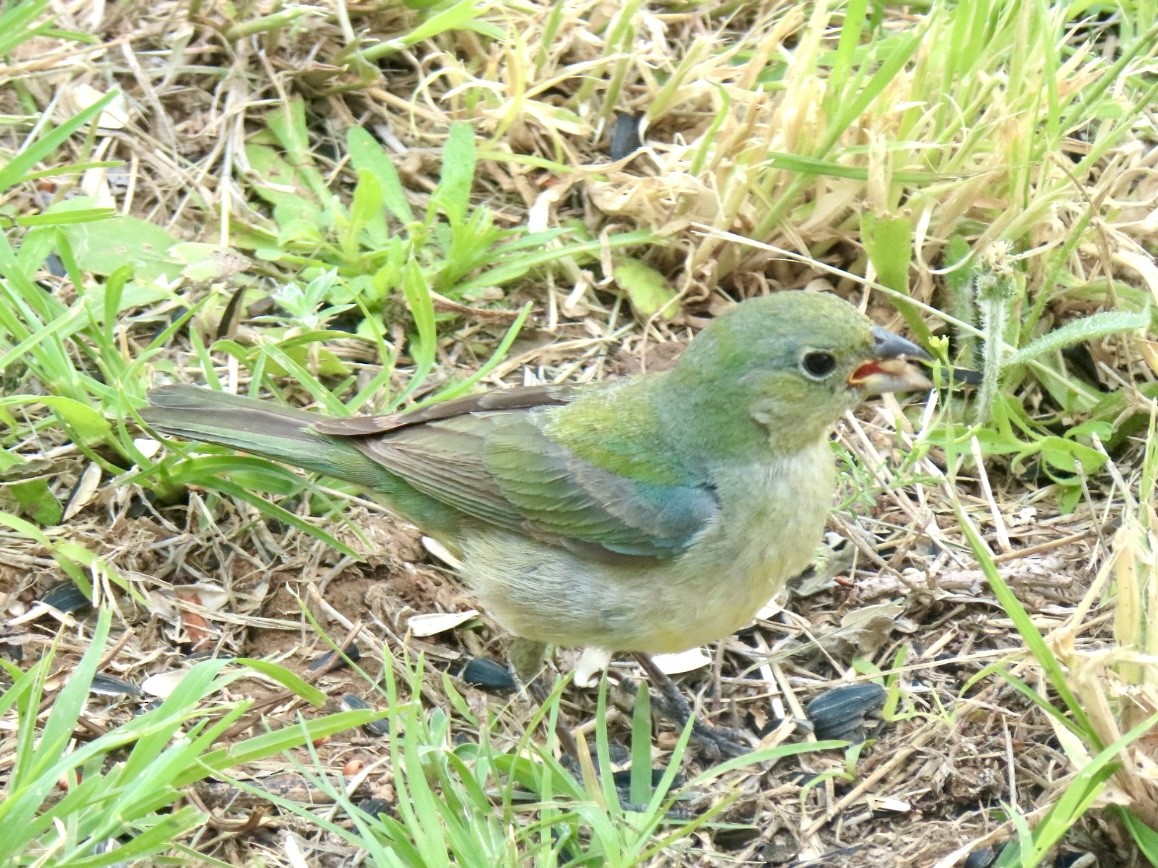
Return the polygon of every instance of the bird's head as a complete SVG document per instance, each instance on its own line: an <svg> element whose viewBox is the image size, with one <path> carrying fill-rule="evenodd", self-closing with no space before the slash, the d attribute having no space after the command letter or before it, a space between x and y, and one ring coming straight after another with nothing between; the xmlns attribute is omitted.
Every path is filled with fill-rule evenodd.
<svg viewBox="0 0 1158 868"><path fill-rule="evenodd" d="M744 301L714 320L690 345L671 374L674 403L682 404L686 422L699 427L698 438L749 441L765 437L764 448L792 450L816 441L843 413L867 397L891 391L927 390L933 385L909 359L929 357L913 343L874 324L850 304L833 295L788 291Z"/></svg>

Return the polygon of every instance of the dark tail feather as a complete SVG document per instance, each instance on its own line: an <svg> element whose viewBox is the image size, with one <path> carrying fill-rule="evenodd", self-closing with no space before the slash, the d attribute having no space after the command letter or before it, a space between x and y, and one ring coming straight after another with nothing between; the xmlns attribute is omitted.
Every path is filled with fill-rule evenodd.
<svg viewBox="0 0 1158 868"><path fill-rule="evenodd" d="M368 487L382 483L390 474L343 439L317 433L311 426L324 416L232 394L184 385L174 385L153 390L148 395L150 406L142 410L141 416L150 427L161 433L187 439L227 446Z"/></svg>

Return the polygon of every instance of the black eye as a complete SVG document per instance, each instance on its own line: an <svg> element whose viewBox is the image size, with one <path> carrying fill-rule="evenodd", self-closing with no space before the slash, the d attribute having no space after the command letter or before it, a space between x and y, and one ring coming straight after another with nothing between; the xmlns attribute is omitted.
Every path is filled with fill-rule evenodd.
<svg viewBox="0 0 1158 868"><path fill-rule="evenodd" d="M823 351L809 351L804 354L801 360L801 367L805 374L814 379L824 379L833 373L837 365L836 357L831 353Z"/></svg>

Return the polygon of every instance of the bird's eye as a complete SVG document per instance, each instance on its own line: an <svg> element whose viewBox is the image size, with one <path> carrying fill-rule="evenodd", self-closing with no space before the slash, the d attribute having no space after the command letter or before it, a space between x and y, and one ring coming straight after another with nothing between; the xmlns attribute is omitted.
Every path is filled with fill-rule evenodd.
<svg viewBox="0 0 1158 868"><path fill-rule="evenodd" d="M814 379L824 379L835 371L837 364L836 357L831 353L823 351L809 351L804 354L801 360L801 368L806 375Z"/></svg>

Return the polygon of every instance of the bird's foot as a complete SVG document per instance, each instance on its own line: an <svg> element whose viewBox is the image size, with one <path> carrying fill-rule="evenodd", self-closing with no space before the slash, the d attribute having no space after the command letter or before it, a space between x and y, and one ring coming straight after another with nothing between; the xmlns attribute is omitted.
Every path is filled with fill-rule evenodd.
<svg viewBox="0 0 1158 868"><path fill-rule="evenodd" d="M637 653L635 657L660 695L656 708L662 715L682 728L692 721L692 738L714 759L726 759L744 755L752 751L751 737L739 730L712 726L694 718L692 707L672 680L658 668L653 660L645 654Z"/></svg>
<svg viewBox="0 0 1158 868"><path fill-rule="evenodd" d="M692 737L706 752L713 759L729 759L745 755L751 752L753 747L748 740L749 736L740 730L724 727L711 726L696 719L693 723Z"/></svg>
<svg viewBox="0 0 1158 868"><path fill-rule="evenodd" d="M526 691L538 706L544 706L551 698L551 689L546 682L545 667L545 658L546 644L518 637L511 643L508 658L520 688ZM556 721L554 732L564 753L577 760L580 751L571 730L560 717Z"/></svg>

